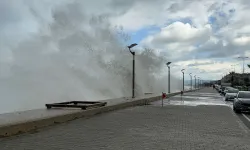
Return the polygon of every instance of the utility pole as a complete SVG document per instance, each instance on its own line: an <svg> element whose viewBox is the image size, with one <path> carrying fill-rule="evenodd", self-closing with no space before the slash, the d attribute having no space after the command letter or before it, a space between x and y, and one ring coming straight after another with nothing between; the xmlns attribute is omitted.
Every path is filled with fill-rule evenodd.
<svg viewBox="0 0 250 150"><path fill-rule="evenodd" d="M233 68L233 69L235 73L235 68L236 64L230 66L234 67Z"/></svg>
<svg viewBox="0 0 250 150"><path fill-rule="evenodd" d="M240 56L242 57L238 57L238 58L242 59L242 63L243 61L242 66L243 64L242 68L242 72L244 75L245 69L245 59L249 58L250 57Z"/></svg>

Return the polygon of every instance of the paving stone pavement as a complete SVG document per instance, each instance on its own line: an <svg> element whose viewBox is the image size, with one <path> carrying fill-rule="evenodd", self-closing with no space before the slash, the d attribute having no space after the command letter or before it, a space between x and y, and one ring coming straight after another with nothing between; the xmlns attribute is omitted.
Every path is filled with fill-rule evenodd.
<svg viewBox="0 0 250 150"><path fill-rule="evenodd" d="M98 150L103 149L112 150L151 149L186 150L202 150L206 149L211 150L250 150L250 131L233 112L230 107L221 105L200 105L196 106L178 105L167 105L163 107L159 105L148 105L129 108L98 115L87 119L80 119L65 123L41 129L36 132L24 134L7 138L0 139L0 150L86 150ZM207 92L205 91L189 93L189 95L195 95Z"/></svg>
<svg viewBox="0 0 250 150"><path fill-rule="evenodd" d="M170 106L172 105L163 107L149 106L135 107L100 115L87 119L80 119L67 123L50 127L35 133L30 133L8 138L0 139L0 150L62 150L79 150L86 149L90 150L99 149L110 149L114 150L121 149L175 149L182 150L199 149L230 150L241 150L250 150L250 138L248 129L244 128L237 117L232 114L233 113L229 107L223 106L198 106L194 107L188 106Z"/></svg>

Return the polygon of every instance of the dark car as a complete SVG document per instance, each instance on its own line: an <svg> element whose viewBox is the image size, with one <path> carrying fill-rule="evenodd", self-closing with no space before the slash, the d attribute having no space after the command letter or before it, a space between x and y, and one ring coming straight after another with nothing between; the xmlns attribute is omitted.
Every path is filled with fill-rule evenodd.
<svg viewBox="0 0 250 150"><path fill-rule="evenodd" d="M243 111L250 111L250 91L239 91L235 99L234 98L233 109L236 113L241 113Z"/></svg>
<svg viewBox="0 0 250 150"><path fill-rule="evenodd" d="M222 86L220 87L218 92L221 93L224 91L225 87Z"/></svg>

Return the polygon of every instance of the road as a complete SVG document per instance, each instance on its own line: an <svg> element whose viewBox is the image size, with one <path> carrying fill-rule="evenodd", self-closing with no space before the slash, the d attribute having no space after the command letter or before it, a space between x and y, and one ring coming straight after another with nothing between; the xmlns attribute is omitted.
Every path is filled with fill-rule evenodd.
<svg viewBox="0 0 250 150"><path fill-rule="evenodd" d="M185 93L182 98L180 95L164 100L164 107L161 107L161 101L154 102L150 105L134 107L102 114L86 119L79 119L66 123L44 128L32 133L28 133L13 137L0 139L0 144L1 150L52 150L56 149L69 150L81 150L85 149L90 150L109 149L113 150L122 149L167 149L190 150L194 149L235 150L246 150L250 149L250 131L240 118L232 111L230 102L225 102L221 96L210 88L206 88L199 91L189 93Z"/></svg>

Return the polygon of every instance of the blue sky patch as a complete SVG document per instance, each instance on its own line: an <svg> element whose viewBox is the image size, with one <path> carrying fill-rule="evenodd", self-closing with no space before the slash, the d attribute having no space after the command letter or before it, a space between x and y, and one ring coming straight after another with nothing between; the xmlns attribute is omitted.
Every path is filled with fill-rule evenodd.
<svg viewBox="0 0 250 150"><path fill-rule="evenodd" d="M139 30L133 33L129 33L130 37L131 35L131 39L130 41L134 43L138 43L146 37L150 35L155 33L160 32L160 27L154 26L149 26L151 27L146 27Z"/></svg>
<svg viewBox="0 0 250 150"><path fill-rule="evenodd" d="M171 19L167 21L166 20L165 26L167 26L175 22L181 22L185 24L188 23L191 25L193 24L192 19L188 17L186 18L181 18L175 19Z"/></svg>

